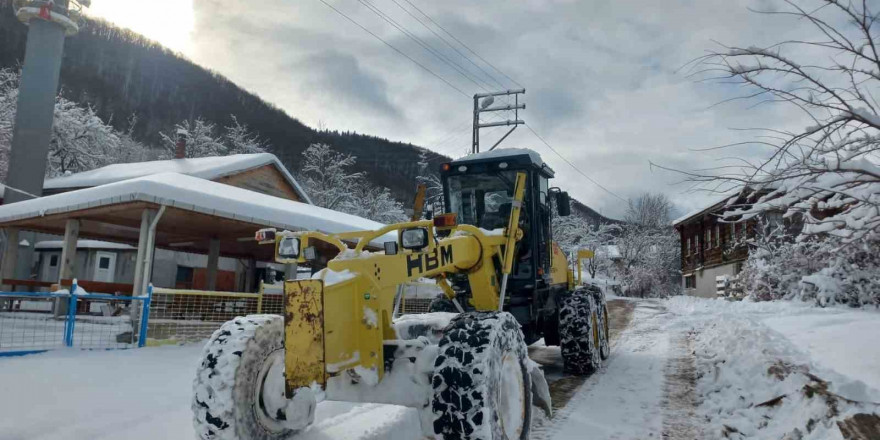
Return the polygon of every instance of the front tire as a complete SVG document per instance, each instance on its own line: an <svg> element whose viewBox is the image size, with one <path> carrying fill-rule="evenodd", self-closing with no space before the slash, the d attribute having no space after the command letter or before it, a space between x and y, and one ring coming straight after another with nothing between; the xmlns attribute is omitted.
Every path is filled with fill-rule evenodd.
<svg viewBox="0 0 880 440"><path fill-rule="evenodd" d="M527 350L519 324L511 314L504 312L472 312L459 315L450 322L439 345L439 354L436 360L432 384L434 391L433 411L434 415L434 431L439 438L449 440L527 440L530 432L532 402L531 383L527 365Z"/></svg>
<svg viewBox="0 0 880 440"><path fill-rule="evenodd" d="M564 371L571 374L584 375L592 373L601 367L601 343L599 314L594 295L586 289L579 288L564 297L559 311L560 340L561 353L564 361Z"/></svg>
<svg viewBox="0 0 880 440"><path fill-rule="evenodd" d="M284 368L283 319L278 315L251 315L230 320L214 333L204 349L201 363L194 381L192 408L194 416L194 426L198 438L205 440L276 440L285 439L299 431L284 426L286 400L283 374ZM311 421L314 413L301 418Z"/></svg>

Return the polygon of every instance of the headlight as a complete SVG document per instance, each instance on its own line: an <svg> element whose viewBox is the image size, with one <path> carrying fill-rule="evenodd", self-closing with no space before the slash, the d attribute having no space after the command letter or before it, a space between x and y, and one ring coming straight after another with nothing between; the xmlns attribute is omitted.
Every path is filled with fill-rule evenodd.
<svg viewBox="0 0 880 440"><path fill-rule="evenodd" d="M279 242L277 251L277 255L279 259L296 259L299 255L300 239L293 237L283 237Z"/></svg>

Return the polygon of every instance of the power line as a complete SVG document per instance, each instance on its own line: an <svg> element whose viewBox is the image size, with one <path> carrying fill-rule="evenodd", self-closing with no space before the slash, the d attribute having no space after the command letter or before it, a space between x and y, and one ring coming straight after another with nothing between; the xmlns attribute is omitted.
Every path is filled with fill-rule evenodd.
<svg viewBox="0 0 880 440"><path fill-rule="evenodd" d="M399 49L377 35L347 15L324 0L318 0L322 3L340 15L389 47L399 54L415 64L464 96L469 98L472 97L441 76L417 61Z"/></svg>
<svg viewBox="0 0 880 440"><path fill-rule="evenodd" d="M602 185L584 173L567 159L558 152L541 136L528 124L524 124L527 128L553 152L560 158L570 166L578 173L597 186L603 190L607 193L621 200L622 201L627 202L629 201L606 188Z"/></svg>
<svg viewBox="0 0 880 440"><path fill-rule="evenodd" d="M473 77L462 67L438 51L419 37L408 30L408 29L386 14L377 6L371 3L367 0L357 0L362 4L368 8L372 12L414 41L429 53L447 65L451 67L463 77L471 82L478 87L487 90L484 85L477 82L474 78L481 81L485 84L491 86L480 78Z"/></svg>
<svg viewBox="0 0 880 440"><path fill-rule="evenodd" d="M465 48L475 56L516 85L522 88L525 88L516 81L479 55L472 49L448 31L442 26L434 20L427 14L409 0L404 0L406 2L417 10L436 26Z"/></svg>
<svg viewBox="0 0 880 440"><path fill-rule="evenodd" d="M428 30L437 37L460 56L482 72L487 77L496 83L499 87L504 88L504 85L488 72L453 45L444 37L437 32L414 14L408 9L403 6L396 0L390 0L396 5L410 16L421 24L424 28Z"/></svg>

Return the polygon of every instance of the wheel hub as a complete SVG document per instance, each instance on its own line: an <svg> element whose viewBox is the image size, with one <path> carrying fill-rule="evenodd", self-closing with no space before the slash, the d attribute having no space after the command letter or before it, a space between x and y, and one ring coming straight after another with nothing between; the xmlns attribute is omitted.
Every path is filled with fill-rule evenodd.
<svg viewBox="0 0 880 440"><path fill-rule="evenodd" d="M522 434L525 415L525 400L522 369L519 361L515 355L507 352L502 359L501 366L501 379L499 385L499 410L502 428L508 440L518 440Z"/></svg>
<svg viewBox="0 0 880 440"><path fill-rule="evenodd" d="M287 417L285 411L287 400L285 396L284 371L284 352L282 348L271 353L263 363L257 378L257 386L255 387L254 412L258 421L263 428L271 432L280 432L288 428L284 423Z"/></svg>

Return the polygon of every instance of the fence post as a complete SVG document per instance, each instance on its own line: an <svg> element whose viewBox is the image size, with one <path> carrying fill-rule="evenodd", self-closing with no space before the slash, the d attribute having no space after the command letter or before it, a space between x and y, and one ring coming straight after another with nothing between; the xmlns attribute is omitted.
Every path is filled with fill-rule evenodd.
<svg viewBox="0 0 880 440"><path fill-rule="evenodd" d="M264 283L262 279L260 282L260 286L258 294L257 303L257 308L256 313L261 315L262 311L262 307L264 291Z"/></svg>
<svg viewBox="0 0 880 440"><path fill-rule="evenodd" d="M75 319L77 303L76 295L76 291L78 283L77 279L74 279L69 293L69 297L67 321L65 327L65 333L64 342L67 347L73 347L73 338L75 326Z"/></svg>
<svg viewBox="0 0 880 440"><path fill-rule="evenodd" d="M142 300L142 314L140 322L138 341L138 347L144 347L146 342L148 326L149 315L153 290L153 286L151 282L148 286L146 293L146 297Z"/></svg>

